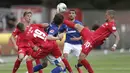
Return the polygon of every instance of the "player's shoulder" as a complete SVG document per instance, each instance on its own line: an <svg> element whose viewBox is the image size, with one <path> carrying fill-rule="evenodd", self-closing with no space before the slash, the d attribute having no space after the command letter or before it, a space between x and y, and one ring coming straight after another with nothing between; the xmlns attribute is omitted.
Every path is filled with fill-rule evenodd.
<svg viewBox="0 0 130 73"><path fill-rule="evenodd" d="M106 25L111 26L116 26L116 22L114 21L110 22L106 22Z"/></svg>

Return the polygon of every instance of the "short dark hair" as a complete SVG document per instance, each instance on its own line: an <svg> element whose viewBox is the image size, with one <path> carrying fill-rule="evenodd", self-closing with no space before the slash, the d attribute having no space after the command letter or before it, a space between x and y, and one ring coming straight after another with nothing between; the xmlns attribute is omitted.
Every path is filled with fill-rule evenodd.
<svg viewBox="0 0 130 73"><path fill-rule="evenodd" d="M76 15L76 10L72 9L68 10L70 11L74 11Z"/></svg>
<svg viewBox="0 0 130 73"><path fill-rule="evenodd" d="M58 24L56 25L61 25L59 24L63 23L64 18L62 14L59 13L55 15L53 19L53 23Z"/></svg>
<svg viewBox="0 0 130 73"><path fill-rule="evenodd" d="M16 27L21 31L25 31L22 29L24 28L24 24L22 23L18 23Z"/></svg>
<svg viewBox="0 0 130 73"><path fill-rule="evenodd" d="M23 13L23 17L24 17L28 14L32 14L32 12L30 11L26 11Z"/></svg>

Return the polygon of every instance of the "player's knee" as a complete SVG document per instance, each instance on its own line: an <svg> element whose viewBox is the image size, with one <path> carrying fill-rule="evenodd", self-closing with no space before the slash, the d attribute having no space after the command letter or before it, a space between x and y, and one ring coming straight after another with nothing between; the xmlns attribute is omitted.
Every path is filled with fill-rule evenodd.
<svg viewBox="0 0 130 73"><path fill-rule="evenodd" d="M26 60L27 61L34 60L30 55Z"/></svg>
<svg viewBox="0 0 130 73"><path fill-rule="evenodd" d="M23 60L24 56L24 54L19 54L18 58L21 62Z"/></svg>
<svg viewBox="0 0 130 73"><path fill-rule="evenodd" d="M45 68L48 66L48 63L42 63L42 67Z"/></svg>
<svg viewBox="0 0 130 73"><path fill-rule="evenodd" d="M79 61L84 60L86 57L87 56L83 53L81 53L79 57Z"/></svg>
<svg viewBox="0 0 130 73"><path fill-rule="evenodd" d="M67 59L68 58L68 54L66 52L65 54L64 52L63 57Z"/></svg>

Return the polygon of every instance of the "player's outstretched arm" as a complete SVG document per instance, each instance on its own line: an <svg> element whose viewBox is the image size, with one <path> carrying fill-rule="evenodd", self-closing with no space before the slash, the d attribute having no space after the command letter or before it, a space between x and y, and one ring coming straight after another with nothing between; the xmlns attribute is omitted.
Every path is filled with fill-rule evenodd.
<svg viewBox="0 0 130 73"><path fill-rule="evenodd" d="M82 38L82 36L78 37L71 38L71 40L76 41L83 39Z"/></svg>
<svg viewBox="0 0 130 73"><path fill-rule="evenodd" d="M56 37L52 35L48 35L47 38L49 40L62 40L63 36L63 33L62 33L57 36Z"/></svg>
<svg viewBox="0 0 130 73"><path fill-rule="evenodd" d="M112 46L112 50L113 52L116 48L120 39L119 34L116 30L113 34L114 35L116 39L114 45Z"/></svg>
<svg viewBox="0 0 130 73"><path fill-rule="evenodd" d="M73 28L74 28L80 32L81 32L84 27L85 26L83 26L79 24L75 24L72 22L68 20L64 20L64 25L65 23L68 27Z"/></svg>
<svg viewBox="0 0 130 73"><path fill-rule="evenodd" d="M43 25L41 26L45 28L49 26L49 24L48 23L44 23L40 25Z"/></svg>

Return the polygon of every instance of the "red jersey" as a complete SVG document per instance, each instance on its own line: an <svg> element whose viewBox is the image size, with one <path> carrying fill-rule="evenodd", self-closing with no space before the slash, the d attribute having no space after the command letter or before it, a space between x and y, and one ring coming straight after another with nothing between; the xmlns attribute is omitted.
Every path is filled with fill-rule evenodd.
<svg viewBox="0 0 130 73"><path fill-rule="evenodd" d="M108 37L110 36L110 34L116 31L116 25L114 21L110 22L107 22L102 25L94 32L93 37L94 42L95 42L99 45L103 44L104 40Z"/></svg>
<svg viewBox="0 0 130 73"><path fill-rule="evenodd" d="M39 24L32 24L26 29L25 33L26 31L26 36L36 45L42 47L44 46L45 49L45 46L49 45L48 42L50 41L46 40L47 34L44 30L44 28Z"/></svg>
<svg viewBox="0 0 130 73"><path fill-rule="evenodd" d="M25 33L20 31L19 29L15 28L15 29L12 34L12 35L17 37L16 43L19 48L24 47L29 47L28 40L29 39L25 38Z"/></svg>

